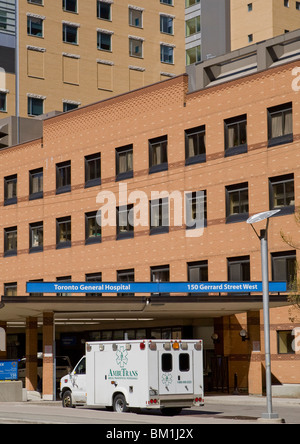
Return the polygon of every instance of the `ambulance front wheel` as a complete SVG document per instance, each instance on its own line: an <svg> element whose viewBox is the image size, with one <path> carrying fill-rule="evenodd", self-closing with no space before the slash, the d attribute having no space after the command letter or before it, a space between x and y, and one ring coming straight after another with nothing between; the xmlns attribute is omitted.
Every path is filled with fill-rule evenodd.
<svg viewBox="0 0 300 444"><path fill-rule="evenodd" d="M64 392L62 398L62 406L65 408L73 408L75 407L72 402L72 396L71 391L68 390Z"/></svg>
<svg viewBox="0 0 300 444"><path fill-rule="evenodd" d="M128 410L125 397L123 394L118 394L114 397L113 404L113 410L118 413L120 413L127 412Z"/></svg>

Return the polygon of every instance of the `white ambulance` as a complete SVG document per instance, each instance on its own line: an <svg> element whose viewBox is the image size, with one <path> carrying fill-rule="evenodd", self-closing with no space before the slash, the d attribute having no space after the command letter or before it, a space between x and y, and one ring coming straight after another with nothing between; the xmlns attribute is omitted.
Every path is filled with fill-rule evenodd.
<svg viewBox="0 0 300 444"><path fill-rule="evenodd" d="M182 408L204 405L203 380L203 344L201 340L137 340L131 341L91 342L86 343L86 355L81 359L72 372L61 379L60 393L64 407L74 407L78 405L87 405L93 407L106 407L118 412L124 412L130 409L160 409L162 413L168 415L179 414Z"/></svg>

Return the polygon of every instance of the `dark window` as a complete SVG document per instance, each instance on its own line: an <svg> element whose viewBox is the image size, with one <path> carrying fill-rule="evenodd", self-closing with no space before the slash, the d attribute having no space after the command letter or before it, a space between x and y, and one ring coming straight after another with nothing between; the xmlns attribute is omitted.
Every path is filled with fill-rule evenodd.
<svg viewBox="0 0 300 444"><path fill-rule="evenodd" d="M66 248L71 247L71 216L67 216L69 217L65 217L56 219L57 235L56 249L57 248Z"/></svg>
<svg viewBox="0 0 300 444"><path fill-rule="evenodd" d="M68 161L56 164L56 194L59 194L72 191L71 190L71 161Z"/></svg>
<svg viewBox="0 0 300 444"><path fill-rule="evenodd" d="M179 356L179 371L184 372L188 372L190 369L190 357L188 353L181 353Z"/></svg>
<svg viewBox="0 0 300 444"><path fill-rule="evenodd" d="M106 20L111 20L111 4L103 1L98 1L97 4L97 18L103 19Z"/></svg>
<svg viewBox="0 0 300 444"><path fill-rule="evenodd" d="M9 205L18 203L17 202L17 175L12 175L4 178L4 205Z"/></svg>
<svg viewBox="0 0 300 444"><path fill-rule="evenodd" d="M5 111L3 112L7 111L7 93L3 92L0 92L0 111Z"/></svg>
<svg viewBox="0 0 300 444"><path fill-rule="evenodd" d="M28 115L31 116L35 116L42 115L44 111L44 100L40 98L30 97L28 97Z"/></svg>
<svg viewBox="0 0 300 444"><path fill-rule="evenodd" d="M85 188L94 186L101 185L101 157L100 153L96 153L91 155L85 156Z"/></svg>
<svg viewBox="0 0 300 444"><path fill-rule="evenodd" d="M293 124L292 107L292 103L289 103L274 107L268 109L268 147L293 142Z"/></svg>
<svg viewBox="0 0 300 444"><path fill-rule="evenodd" d="M63 8L65 11L72 12L77 12L77 0L63 0Z"/></svg>
<svg viewBox="0 0 300 444"><path fill-rule="evenodd" d="M79 105L74 103L64 102L63 103L63 112L67 112L78 108Z"/></svg>
<svg viewBox="0 0 300 444"><path fill-rule="evenodd" d="M159 199L150 201L150 235L156 234L167 233L169 232L169 202L168 198Z"/></svg>
<svg viewBox="0 0 300 444"><path fill-rule="evenodd" d="M78 43L78 31L77 26L67 25L68 24L63 24L63 42L67 43L76 44Z"/></svg>
<svg viewBox="0 0 300 444"><path fill-rule="evenodd" d="M167 151L168 141L167 136L161 137L149 140L149 173L153 173L166 170L168 169L168 162Z"/></svg>
<svg viewBox="0 0 300 444"><path fill-rule="evenodd" d="M121 270L117 271L117 282L124 282L122 283L130 282L134 282L134 269L128 269L126 270ZM119 296L133 296L136 294L132 293L119 293Z"/></svg>
<svg viewBox="0 0 300 444"><path fill-rule="evenodd" d="M106 32L102 32L98 31L97 34L97 47L99 50L110 51L111 51L112 47L112 42L111 44L112 39L112 35L111 34Z"/></svg>
<svg viewBox="0 0 300 444"><path fill-rule="evenodd" d="M205 126L201 126L199 127L190 129L185 131L185 145L186 161L186 165L197 163L206 162L206 156L205 133Z"/></svg>
<svg viewBox="0 0 300 444"><path fill-rule="evenodd" d="M288 175L280 176L269 179L270 205L270 210L277 209L281 209L279 215L293 213L295 210L295 202L294 179L294 174L290 174Z"/></svg>
<svg viewBox="0 0 300 444"><path fill-rule="evenodd" d="M56 278L56 282L63 283L68 283L72 282L72 277L70 276L61 276L63 277L58 277ZM59 297L66 296L71 296L71 294L70 293L66 293L62 292L63 293L57 293L57 296L61 296Z"/></svg>
<svg viewBox="0 0 300 444"><path fill-rule="evenodd" d="M100 272L98 273L90 273L85 275L85 278L86 282L93 283L93 282L97 283L102 282L102 273ZM94 297L98 296L102 296L102 293L87 293L86 296Z"/></svg>
<svg viewBox="0 0 300 444"><path fill-rule="evenodd" d="M128 179L133 177L133 148L132 144L127 146L121 147L116 149L116 181Z"/></svg>
<svg viewBox="0 0 300 444"><path fill-rule="evenodd" d="M249 282L250 280L250 257L248 256L242 256L244 257L229 258L227 259L228 267L228 281L235 282Z"/></svg>
<svg viewBox="0 0 300 444"><path fill-rule="evenodd" d="M43 168L33 170L29 171L29 200L35 200L33 199L43 198Z"/></svg>
<svg viewBox="0 0 300 444"><path fill-rule="evenodd" d="M185 198L186 196L186 229L199 229L204 228L207 224L207 205L206 190L202 191L194 192L190 193L186 193Z"/></svg>
<svg viewBox="0 0 300 444"><path fill-rule="evenodd" d="M238 117L227 119L224 121L225 127L225 157L240 154L247 152L247 115L243 115Z"/></svg>
<svg viewBox="0 0 300 444"><path fill-rule="evenodd" d="M28 0L28 3L39 5L43 5L43 0Z"/></svg>
<svg viewBox="0 0 300 444"><path fill-rule="evenodd" d="M200 261L196 262L192 262L187 264L188 270L188 281L191 282L208 282L208 261ZM193 293L194 297L197 294Z"/></svg>
<svg viewBox="0 0 300 444"><path fill-rule="evenodd" d="M160 47L160 60L162 63L173 64L174 62L174 48L175 47L164 44L161 44Z"/></svg>
<svg viewBox="0 0 300 444"><path fill-rule="evenodd" d="M86 244L99 243L101 242L101 218L100 213L96 213L98 212L97 211L86 213L85 214L85 242Z"/></svg>
<svg viewBox="0 0 300 444"><path fill-rule="evenodd" d="M17 282L13 282L11 283L5 283L4 286L4 295L7 296L17 296Z"/></svg>
<svg viewBox="0 0 300 444"><path fill-rule="evenodd" d="M236 222L240 222L248 219L249 215L249 210L248 187L248 183L242 183L244 184L239 184L226 187L226 222L229 223Z"/></svg>
<svg viewBox="0 0 300 444"><path fill-rule="evenodd" d="M293 343L295 339L295 335L294 337L292 330L288 330L286 331L277 331L277 336L278 354L295 354L295 347L293 347Z"/></svg>
<svg viewBox="0 0 300 444"><path fill-rule="evenodd" d="M27 34L32 36L39 37L43 37L43 21L41 18L37 18L32 16L28 16L27 19Z"/></svg>
<svg viewBox="0 0 300 444"><path fill-rule="evenodd" d="M29 226L29 250L30 252L34 252L43 251L43 222L39 222L35 223L31 223Z"/></svg>
<svg viewBox="0 0 300 444"><path fill-rule="evenodd" d="M168 353L163 353L161 356L161 368L163 372L171 372L173 369L173 361L172 354Z"/></svg>
<svg viewBox="0 0 300 444"><path fill-rule="evenodd" d="M151 282L169 282L170 280L170 276L169 265L164 265L166 266L159 266L151 267L150 271L151 275ZM166 293L153 293L153 296L167 296L170 294Z"/></svg>
<svg viewBox="0 0 300 444"><path fill-rule="evenodd" d="M17 227L15 226L13 227L5 228L4 231L4 255L5 257L9 256L13 256L17 255Z"/></svg>
<svg viewBox="0 0 300 444"><path fill-rule="evenodd" d="M117 213L116 211L117 221L117 239L124 239L133 238L134 236L134 209L133 205L127 205L129 206L125 206L117 207Z"/></svg>
<svg viewBox="0 0 300 444"><path fill-rule="evenodd" d="M169 34L173 34L173 18L169 16L160 15L160 32Z"/></svg>
<svg viewBox="0 0 300 444"><path fill-rule="evenodd" d="M38 297L42 297L43 295L43 293L29 293L30 296ZM37 279L35 280L29 280L29 282L34 282L39 283L43 282L43 279Z"/></svg>
<svg viewBox="0 0 300 444"><path fill-rule="evenodd" d="M295 289L297 284L297 270L296 251L287 251L289 252L271 253L272 263L272 281L282 281L287 283L289 289Z"/></svg>

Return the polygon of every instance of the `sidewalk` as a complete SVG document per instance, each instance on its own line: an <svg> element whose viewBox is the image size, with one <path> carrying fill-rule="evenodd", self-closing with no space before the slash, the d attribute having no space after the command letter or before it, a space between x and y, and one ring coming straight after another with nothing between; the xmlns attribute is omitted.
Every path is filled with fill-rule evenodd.
<svg viewBox="0 0 300 444"><path fill-rule="evenodd" d="M214 404L232 404L255 405L266 405L267 401L265 396L244 395L242 394L238 395L218 394L207 394L204 398L205 403ZM300 406L300 398L278 398L272 397L272 402L274 406L295 405Z"/></svg>

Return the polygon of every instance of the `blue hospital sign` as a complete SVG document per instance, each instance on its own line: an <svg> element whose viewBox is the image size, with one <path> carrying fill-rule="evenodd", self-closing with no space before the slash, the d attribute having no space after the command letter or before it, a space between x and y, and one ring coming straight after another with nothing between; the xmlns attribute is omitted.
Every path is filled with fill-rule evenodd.
<svg viewBox="0 0 300 444"><path fill-rule="evenodd" d="M174 282L163 282L143 283L139 282L118 283L114 282L108 283L101 282L97 283L77 282L70 283L32 282L28 282L26 286L27 293L118 293L199 293L262 293L262 282ZM272 293L287 292L287 287L286 282L269 282L269 291Z"/></svg>
<svg viewBox="0 0 300 444"><path fill-rule="evenodd" d="M0 381L14 380L18 380L18 361L16 360L1 360L0 363Z"/></svg>

